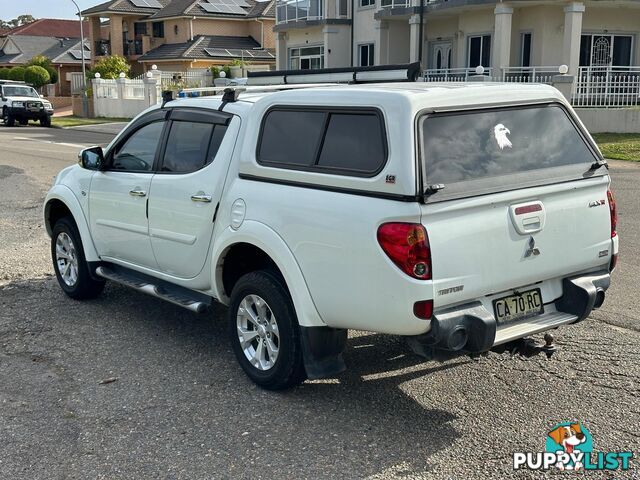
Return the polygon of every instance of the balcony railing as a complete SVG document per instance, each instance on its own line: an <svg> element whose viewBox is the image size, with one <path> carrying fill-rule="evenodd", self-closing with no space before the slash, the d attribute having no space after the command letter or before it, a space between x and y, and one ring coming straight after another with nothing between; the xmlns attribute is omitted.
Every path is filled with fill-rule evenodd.
<svg viewBox="0 0 640 480"><path fill-rule="evenodd" d="M463 82L468 80L469 76L477 75L476 68L448 68L444 69L427 69L424 73L424 82ZM483 75L491 76L492 70L491 68L484 68Z"/></svg>
<svg viewBox="0 0 640 480"><path fill-rule="evenodd" d="M324 10L324 4L323 0L280 0L277 2L276 11L277 23L283 23L296 21L317 20L325 17Z"/></svg>
<svg viewBox="0 0 640 480"><path fill-rule="evenodd" d="M527 67L507 67L502 69L502 77L501 81L505 82L522 83L539 83L552 84L554 76L559 74L559 66L531 66Z"/></svg>
<svg viewBox="0 0 640 480"><path fill-rule="evenodd" d="M588 67L579 67L578 74L574 87L572 102L575 107L583 107L618 108L640 105L640 66L592 66Z"/></svg>
<svg viewBox="0 0 640 480"><path fill-rule="evenodd" d="M410 4L409 0L381 0L381 7L385 8L406 7Z"/></svg>
<svg viewBox="0 0 640 480"><path fill-rule="evenodd" d="M111 49L110 42L105 40L95 41L95 55L98 56L107 56L111 54Z"/></svg>

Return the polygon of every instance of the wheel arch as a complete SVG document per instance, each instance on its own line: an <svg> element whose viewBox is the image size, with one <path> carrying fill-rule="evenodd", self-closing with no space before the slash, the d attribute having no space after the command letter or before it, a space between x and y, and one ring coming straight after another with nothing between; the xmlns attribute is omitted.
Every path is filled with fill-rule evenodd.
<svg viewBox="0 0 640 480"><path fill-rule="evenodd" d="M74 194L68 187L61 185L55 185L49 192L45 200L43 210L44 223L48 235L51 236L56 221L64 216L71 216L77 227L81 237L82 245L86 260L89 262L94 262L100 260L92 240L86 218L81 206Z"/></svg>
<svg viewBox="0 0 640 480"><path fill-rule="evenodd" d="M212 288L216 294L216 298L223 303L228 304L230 291L234 283L242 274L261 269L267 269L275 267L284 280L285 286L290 293L300 326L326 326L319 315L308 288L306 281L294 256L282 238L272 229L261 223L253 221L245 221L240 229L236 231L228 228L217 237L213 250L213 257ZM225 272L225 267L232 266L226 261L234 261L242 256L245 252L249 253L248 265L233 273Z"/></svg>

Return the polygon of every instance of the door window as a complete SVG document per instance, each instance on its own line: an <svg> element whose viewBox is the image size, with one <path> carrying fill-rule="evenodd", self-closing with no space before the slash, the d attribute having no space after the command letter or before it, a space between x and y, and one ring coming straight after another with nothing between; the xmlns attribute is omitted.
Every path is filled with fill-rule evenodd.
<svg viewBox="0 0 640 480"><path fill-rule="evenodd" d="M177 121L173 121L171 127L168 139L161 170L162 172L179 173L193 172L205 166L209 161L207 154L209 147L211 138L214 128L214 124Z"/></svg>
<svg viewBox="0 0 640 480"><path fill-rule="evenodd" d="M152 171L155 158L164 125L164 122L160 121L146 125L139 129L128 138L123 145L121 145L113 156L112 169L120 171L134 171L139 172Z"/></svg>
<svg viewBox="0 0 640 480"><path fill-rule="evenodd" d="M360 66L374 66L374 43L368 44L363 44L359 46L359 62Z"/></svg>

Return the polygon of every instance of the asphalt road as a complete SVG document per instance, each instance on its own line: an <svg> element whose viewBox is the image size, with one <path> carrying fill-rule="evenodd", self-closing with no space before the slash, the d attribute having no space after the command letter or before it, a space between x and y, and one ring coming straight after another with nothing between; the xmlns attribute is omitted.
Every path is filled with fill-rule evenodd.
<svg viewBox="0 0 640 480"><path fill-rule="evenodd" d="M0 479L106 479L333 478L403 479L540 478L541 473L511 470L513 451L543 451L546 434L559 421L579 420L589 428L597 451L634 451L633 470L615 474L615 478L639 478L640 423L640 302L637 285L640 275L640 165L612 162L611 172L619 207L620 259L605 306L586 321L558 332L559 352L550 360L540 356L529 359L493 354L474 360L464 358L440 363L415 357L400 338L363 333L351 334L346 355L349 370L336 379L310 382L285 393L268 393L252 385L236 363L225 336L224 307L200 316L110 283L101 298L82 303L68 299L57 286L50 261L49 244L41 220L42 199L57 170L76 161L78 145L106 144L112 136L89 131L0 127ZM614 478L611 474L593 473L590 478ZM118 379L110 384L98 384L109 377Z"/></svg>

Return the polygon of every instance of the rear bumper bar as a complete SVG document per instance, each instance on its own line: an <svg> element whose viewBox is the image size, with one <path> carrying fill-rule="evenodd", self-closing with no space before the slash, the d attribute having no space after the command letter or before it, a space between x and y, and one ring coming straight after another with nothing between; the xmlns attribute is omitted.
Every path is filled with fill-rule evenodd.
<svg viewBox="0 0 640 480"><path fill-rule="evenodd" d="M604 301L605 292L610 284L610 275L607 270L584 275L568 277L563 280L563 296L547 308L548 312L538 316L502 325L498 325L493 314L478 301L436 312L431 321L431 330L427 333L413 338L422 345L442 350L464 353L477 353L487 351L492 347L567 324L583 320L596 308L600 307Z"/></svg>

